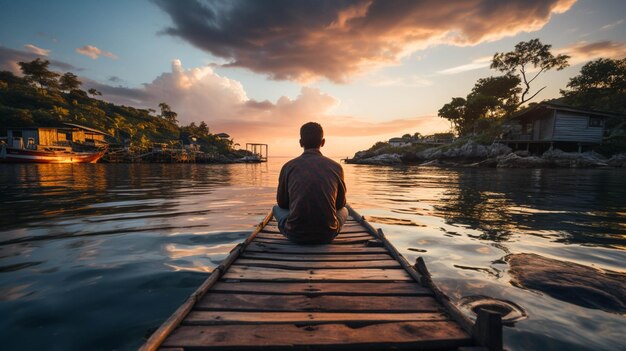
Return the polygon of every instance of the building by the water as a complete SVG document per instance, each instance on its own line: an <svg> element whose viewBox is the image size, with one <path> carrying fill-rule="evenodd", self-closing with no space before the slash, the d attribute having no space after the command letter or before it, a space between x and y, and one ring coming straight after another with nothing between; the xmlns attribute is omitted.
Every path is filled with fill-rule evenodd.
<svg viewBox="0 0 626 351"><path fill-rule="evenodd" d="M604 136L606 119L620 115L615 113L582 109L551 102L543 102L526 109L513 116L509 123L509 131L503 134L498 142L506 144L515 149L524 149L536 152L542 152L548 149L557 148L566 151L581 151L602 144Z"/></svg>
<svg viewBox="0 0 626 351"><path fill-rule="evenodd" d="M87 146L103 146L107 144L105 138L108 134L98 130L76 124L69 123L65 123L63 127L11 127L7 128L7 143L10 147L19 148L34 149L64 147L70 147L74 144L79 144Z"/></svg>
<svg viewBox="0 0 626 351"><path fill-rule="evenodd" d="M6 139L2 143L0 154L0 162L16 162L61 163L72 163L95 162L103 156L107 146L105 138L108 134L92 128L66 122L63 127L8 127Z"/></svg>

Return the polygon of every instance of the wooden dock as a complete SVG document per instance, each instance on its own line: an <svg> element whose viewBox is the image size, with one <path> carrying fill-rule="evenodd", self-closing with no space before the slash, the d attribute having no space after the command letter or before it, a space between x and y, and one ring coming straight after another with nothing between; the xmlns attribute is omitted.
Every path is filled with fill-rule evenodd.
<svg viewBox="0 0 626 351"><path fill-rule="evenodd" d="M244 242L236 246L227 258L187 300L139 349L172 351L191 350L454 350L460 351L502 350L501 315L482 309L475 324L462 315L434 285L421 258L411 267L387 240L381 230L377 231L350 207L350 218L336 239L329 245L306 246L293 244L280 234L271 212Z"/></svg>

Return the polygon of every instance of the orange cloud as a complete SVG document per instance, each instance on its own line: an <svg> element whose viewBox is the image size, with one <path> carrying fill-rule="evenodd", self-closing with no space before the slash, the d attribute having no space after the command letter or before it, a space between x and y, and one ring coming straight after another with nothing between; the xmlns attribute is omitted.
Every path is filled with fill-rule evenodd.
<svg viewBox="0 0 626 351"><path fill-rule="evenodd" d="M36 55L43 56L48 56L50 52L50 50L43 49L31 44L26 44L28 45L24 45L24 48L28 49L26 50Z"/></svg>
<svg viewBox="0 0 626 351"><path fill-rule="evenodd" d="M94 46L90 45L85 45L85 46L78 48L75 49L76 52L83 55L87 56L95 60L101 56L106 57L113 59L118 59L118 57L114 54L113 53L104 51Z"/></svg>
<svg viewBox="0 0 626 351"><path fill-rule="evenodd" d="M173 24L162 32L179 37L216 56L230 61L227 66L244 67L280 80L306 81L324 77L336 82L345 82L355 75L385 65L397 64L403 57L428 46L444 44L465 46L541 29L553 15L567 11L576 0L521 0L499 1L480 0L416 1L363 0L323 2L297 1L215 1L207 3L196 0L188 1L152 0L171 17Z"/></svg>
<svg viewBox="0 0 626 351"><path fill-rule="evenodd" d="M592 42L581 41L559 49L557 53L570 55L571 59L569 60L571 65L582 63L599 58L618 58L620 59L626 57L626 43L622 42L604 41Z"/></svg>

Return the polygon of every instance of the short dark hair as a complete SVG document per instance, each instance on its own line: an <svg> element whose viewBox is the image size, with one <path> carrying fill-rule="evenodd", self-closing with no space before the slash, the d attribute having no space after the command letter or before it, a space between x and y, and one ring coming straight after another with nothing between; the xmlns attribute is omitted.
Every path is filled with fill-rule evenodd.
<svg viewBox="0 0 626 351"><path fill-rule="evenodd" d="M301 144L305 149L312 148L318 148L321 146L323 138L323 130L321 125L315 122L309 122L301 126L300 131Z"/></svg>

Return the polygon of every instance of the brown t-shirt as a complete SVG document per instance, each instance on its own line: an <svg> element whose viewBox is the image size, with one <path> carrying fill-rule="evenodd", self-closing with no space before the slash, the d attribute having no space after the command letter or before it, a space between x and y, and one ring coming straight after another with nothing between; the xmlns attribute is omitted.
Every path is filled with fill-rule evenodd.
<svg viewBox="0 0 626 351"><path fill-rule="evenodd" d="M340 229L336 211L346 205L346 189L343 170L340 164L322 155L319 149L306 149L302 155L286 163L281 169L277 194L278 205L282 208L289 209L289 215L285 224L285 229L289 235L306 237L308 239L315 237L326 237L337 233Z"/></svg>

